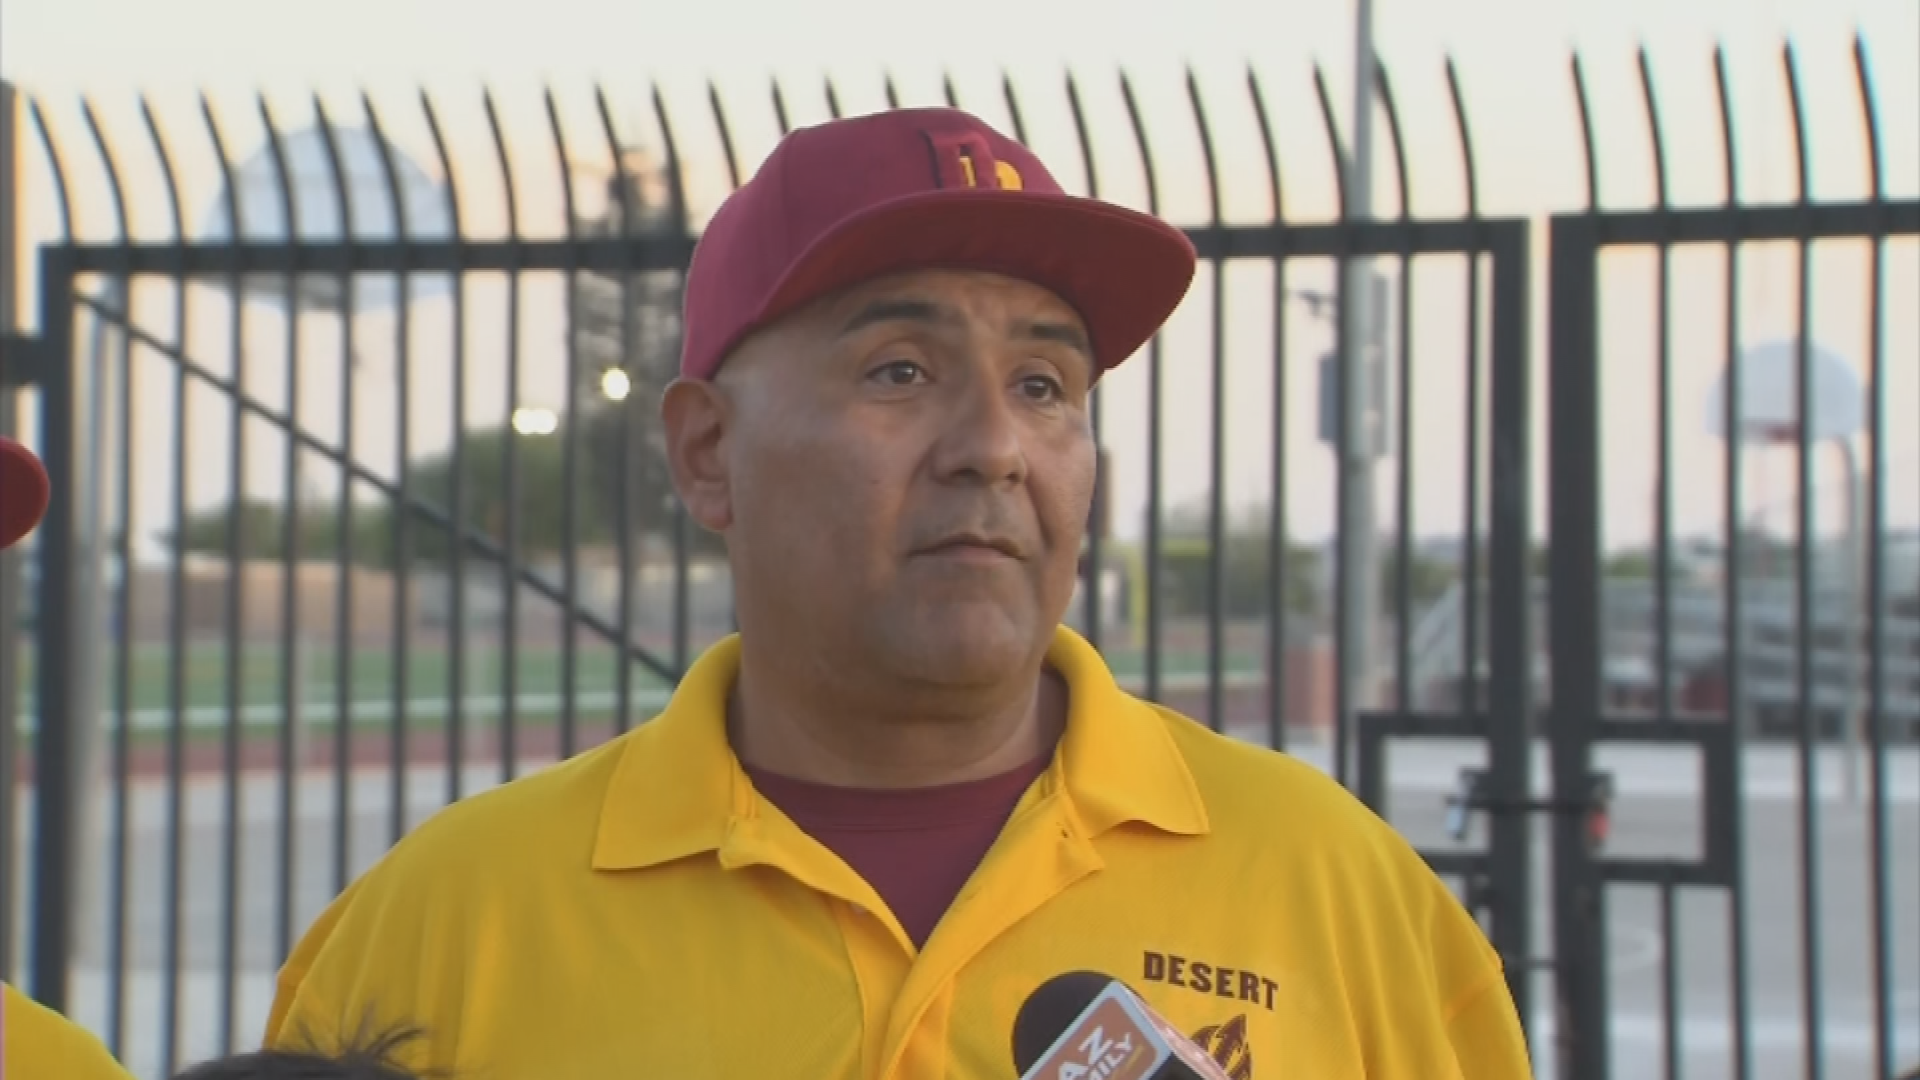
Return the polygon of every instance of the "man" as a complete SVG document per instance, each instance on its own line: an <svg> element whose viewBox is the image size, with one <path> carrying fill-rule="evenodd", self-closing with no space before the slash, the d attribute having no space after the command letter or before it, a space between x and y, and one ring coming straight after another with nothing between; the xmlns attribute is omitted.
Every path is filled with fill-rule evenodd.
<svg viewBox="0 0 1920 1080"><path fill-rule="evenodd" d="M0 982L0 1080L131 1080L95 1036L5 984ZM32 531L44 515L49 497L48 477L38 460L24 445L0 436L0 550L8 549ZM0 777L0 782L10 794L10 778ZM5 642L6 628L0 628L0 644ZM0 706L0 716L12 715Z"/></svg>
<svg viewBox="0 0 1920 1080"><path fill-rule="evenodd" d="M661 405L675 485L693 519L726 540L741 632L699 658L660 717L602 748L444 812L406 839L322 914L281 973L268 1040L370 1010L427 1032L416 1064L487 1077L1010 1078L1012 1024L1025 996L1057 973L1092 969L1126 979L1238 1077L1518 1080L1531 1074L1499 960L1464 909L1392 830L1311 767L1222 737L1120 690L1096 650L1062 627L1096 478L1087 402L1095 380L1146 342L1185 295L1196 259L1182 233L1146 215L1064 194L1034 155L962 112L934 108L838 121L793 133L712 219L688 271L682 372Z"/></svg>

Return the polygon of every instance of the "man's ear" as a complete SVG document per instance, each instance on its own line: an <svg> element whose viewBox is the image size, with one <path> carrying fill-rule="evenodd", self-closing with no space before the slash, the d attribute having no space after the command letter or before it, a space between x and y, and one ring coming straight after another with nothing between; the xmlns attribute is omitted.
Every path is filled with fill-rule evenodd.
<svg viewBox="0 0 1920 1080"><path fill-rule="evenodd" d="M669 384L662 398L661 412L667 454L673 485L693 521L712 532L722 533L732 524L731 492L725 450L732 407L723 388L712 382L680 378Z"/></svg>

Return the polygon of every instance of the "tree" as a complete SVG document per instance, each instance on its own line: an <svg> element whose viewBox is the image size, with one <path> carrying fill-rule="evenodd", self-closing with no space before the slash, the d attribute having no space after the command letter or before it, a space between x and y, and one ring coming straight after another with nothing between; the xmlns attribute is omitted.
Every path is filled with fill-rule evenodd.
<svg viewBox="0 0 1920 1080"><path fill-rule="evenodd" d="M1161 588L1168 615L1200 615L1210 611L1209 582L1210 553L1207 542L1207 520L1204 510L1183 506L1166 515L1161 556ZM1224 615L1228 617L1260 617L1269 612L1272 555L1268 512L1256 506L1225 528ZM1312 615L1321 608L1319 555L1313 548L1287 543L1284 547L1285 600L1289 613Z"/></svg>
<svg viewBox="0 0 1920 1080"><path fill-rule="evenodd" d="M565 539L565 449L572 425L578 424L575 535L577 545L610 545L619 542L623 498L629 537L672 541L676 504L658 419L658 400L678 370L683 269L667 268L621 274L586 270L574 275L569 314L576 375L575 412L548 435L522 436L503 426L467 435L457 477L450 450L409 463L409 494L446 515L457 483L464 498L466 527L503 546L508 521L517 521L519 551L530 557L558 555ZM681 227L671 180L648 153L630 149L622 154L623 170L609 178L605 213L576 221L575 234L584 237L643 237L676 234ZM391 566L395 507L383 504L355 508L355 563ZM260 500L244 500L240 505L243 550L256 555L280 551L285 507ZM323 503L303 510L301 551L305 557L331 558L338 554L337 503ZM192 517L181 532L187 551L222 554L227 548L227 506ZM417 515L410 534L410 552L420 562L443 563L452 551L449 531ZM719 539L688 522L685 532L689 550L709 553L721 550ZM517 448L518 505L507 507L506 459L509 443ZM618 370L625 383L607 381Z"/></svg>
<svg viewBox="0 0 1920 1080"><path fill-rule="evenodd" d="M184 528L177 533L164 533L160 542L171 548L179 540L186 552L222 556L228 553L230 515L237 512L240 549L246 555L254 557L269 556L282 550L287 509L282 503L260 499L243 499L236 505L214 509L189 517ZM331 557L338 549L338 524L333 504L311 503L303 506L300 515L299 547L303 555L311 557ZM356 520L357 540L377 541L363 520Z"/></svg>
<svg viewBox="0 0 1920 1080"><path fill-rule="evenodd" d="M1408 561L1408 602L1411 616L1417 617L1421 611L1439 600L1460 576L1455 562L1432 557L1415 550ZM1390 548L1382 558L1379 582L1379 595L1387 609L1397 607L1399 584L1399 551Z"/></svg>
<svg viewBox="0 0 1920 1080"><path fill-rule="evenodd" d="M526 438L502 428L473 433L464 442L461 467L467 529L502 545L506 520L505 448L509 439L518 439L520 455L519 538L522 552L542 555L560 550L563 490L559 439L551 437ZM385 568L393 563L394 505L386 501L353 506L355 564ZM249 499L239 503L242 550L250 556L269 556L281 550L287 510L281 502ZM300 552L304 558L329 559L339 555L340 514L337 500L309 502L301 507ZM409 471L409 495L448 516L455 477L450 451L414 462ZM186 551L220 555L227 552L229 506L194 514L182 531ZM451 550L451 535L425 516L416 514L409 541L414 560L425 563L445 562ZM581 506L582 541L591 542L601 531L592 504Z"/></svg>
<svg viewBox="0 0 1920 1080"><path fill-rule="evenodd" d="M495 547L504 548L509 517L505 458L509 439L517 446L519 487L515 527L521 557L554 556L565 550L564 454L565 424L548 436L524 436L503 428L475 432L465 439L457 479L450 451L415 461L409 471L409 496L437 513L431 516L416 511L410 536L410 552L415 563L438 564L448 561L454 543L450 531L434 519L450 520L454 483L463 485L465 530L486 537ZM594 470L610 467L588 449L596 437L590 424L583 430L581 442L588 478L576 500L574 516L576 546L608 546L618 541L616 507L607 499L594 497ZM394 502L384 501L354 506L354 563L385 568L393 564ZM285 504L250 498L239 503L241 546L247 555L271 557L281 550L285 525ZM331 559L339 553L339 505L334 500L304 504L300 514L300 551L304 558ZM229 507L219 507L190 517L183 532L186 551L218 555L227 553ZM687 538L690 552L719 551L718 539L690 524ZM671 520L670 512L655 507L630 519L637 537L645 520L657 524Z"/></svg>
<svg viewBox="0 0 1920 1080"><path fill-rule="evenodd" d="M1641 580L1654 578L1654 552L1644 549L1632 549L1614 553L1604 558L1603 575L1611 579L1630 579Z"/></svg>
<svg viewBox="0 0 1920 1080"><path fill-rule="evenodd" d="M617 530L619 508L624 498L633 534L671 535L676 506L657 409L666 386L678 374L684 271L679 267L611 274L593 270L576 276L571 299L571 332L580 383L576 388L589 483L596 499L606 503L610 530ZM630 148L621 153L622 169L608 178L606 208L603 217L576 222L576 233L590 237L632 238L674 236L684 229L677 186L659 162L644 150ZM689 542L710 548L716 545L698 526L687 525ZM609 374L618 381L607 391Z"/></svg>

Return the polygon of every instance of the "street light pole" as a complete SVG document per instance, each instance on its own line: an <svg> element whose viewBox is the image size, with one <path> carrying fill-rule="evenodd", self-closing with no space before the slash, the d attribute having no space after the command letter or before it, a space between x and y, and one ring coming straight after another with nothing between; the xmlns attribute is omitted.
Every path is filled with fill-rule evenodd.
<svg viewBox="0 0 1920 1080"><path fill-rule="evenodd" d="M1843 573L1840 625L1842 629L1839 666L1842 685L1839 721L1844 748L1844 789L1848 804L1857 806L1861 793L1863 744L1869 719L1860 702L1860 670L1856 662L1862 644L1861 633L1871 601L1865 594L1862 566L1865 556L1861 472L1850 437L1833 439L1841 454L1846 474L1844 493L1846 502L1840 556Z"/></svg>
<svg viewBox="0 0 1920 1080"><path fill-rule="evenodd" d="M1374 528L1374 458L1379 449L1377 426L1383 420L1372 414L1375 341L1369 262L1362 258L1348 259L1342 284L1340 313L1343 320L1344 434L1337 452L1345 483L1339 526L1337 591L1344 657L1341 729L1351 734L1355 713L1371 703L1377 583ZM1350 221L1368 221L1372 215L1372 124L1374 69L1372 33L1373 0L1356 0L1354 107L1345 199ZM1335 752L1336 774L1345 779L1348 748L1344 739Z"/></svg>

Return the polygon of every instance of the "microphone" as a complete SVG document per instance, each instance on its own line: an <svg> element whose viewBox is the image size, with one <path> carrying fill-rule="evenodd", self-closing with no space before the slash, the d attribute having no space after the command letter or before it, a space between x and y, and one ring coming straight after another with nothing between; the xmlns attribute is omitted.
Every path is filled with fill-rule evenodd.
<svg viewBox="0 0 1920 1080"><path fill-rule="evenodd" d="M1091 972L1071 972L1054 977L1037 988L1022 1005L1016 1017L1013 1035L1013 1065L1022 1080L1231 1080L1223 1068L1121 982L1108 975Z"/></svg>

